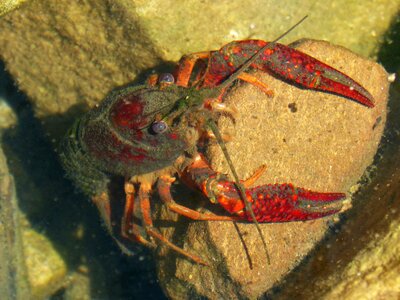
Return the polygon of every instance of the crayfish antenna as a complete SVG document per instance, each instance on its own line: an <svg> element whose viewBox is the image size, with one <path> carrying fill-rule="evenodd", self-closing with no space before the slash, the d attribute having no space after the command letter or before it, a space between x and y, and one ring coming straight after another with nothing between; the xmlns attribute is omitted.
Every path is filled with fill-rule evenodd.
<svg viewBox="0 0 400 300"><path fill-rule="evenodd" d="M214 134L228 164L234 179L235 184L239 192L240 197L244 201L246 210L249 214L256 227L263 245L265 251L268 264L270 264L270 257L267 249L267 245L262 233L258 222L252 209L251 202L247 199L244 186L240 181L224 142L221 134L215 122L211 116L208 120L208 124ZM268 49L273 47L275 43L288 34L305 20L309 16L307 15L300 20L281 35L271 42L267 44L262 48L258 51L237 70L231 75L222 83L216 88L219 91L221 91L229 86L232 82L238 78L238 76L246 70L260 55Z"/></svg>
<svg viewBox="0 0 400 300"><path fill-rule="evenodd" d="M240 181L236 171L226 147L221 134L215 122L212 118L208 118L208 124L213 132L218 143L221 149L228 164L234 179L235 184L239 192L240 197L243 201L245 205L246 211L249 213L252 220L255 225L258 232L261 240L263 244L263 247L265 251L268 264L270 264L270 257L267 249L267 245L265 240L263 236L258 222L256 218L252 209L251 202L247 198L243 184Z"/></svg>

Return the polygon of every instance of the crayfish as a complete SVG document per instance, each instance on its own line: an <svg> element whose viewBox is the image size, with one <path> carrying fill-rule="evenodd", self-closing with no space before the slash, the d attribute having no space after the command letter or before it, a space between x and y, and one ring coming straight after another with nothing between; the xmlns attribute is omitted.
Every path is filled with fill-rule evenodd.
<svg viewBox="0 0 400 300"><path fill-rule="evenodd" d="M340 208L326 208L326 204L337 203L346 198L345 193L322 193L295 187L291 184L279 184L250 187L263 171L263 166L249 178L242 181L238 179L215 122L220 113L234 116L232 110L224 104L224 98L235 81L242 80L258 87L269 96L274 95L266 84L251 74L251 69L266 72L290 83L308 89L336 94L352 100L370 108L374 107L373 99L368 91L348 76L302 52L278 43L259 40L243 40L229 43L218 50L190 54L182 57L174 74L151 75L144 85L130 85L110 93L101 104L91 110L76 122L62 142L61 160L69 176L96 204L110 231L112 226L110 200L107 193L111 176L124 176L125 202L120 227L120 238L138 242L149 247L155 247L155 242L162 243L198 263L206 264L201 258L180 248L169 241L153 226L150 201L152 189L155 188L161 200L171 211L195 220L267 222L305 221L338 213ZM171 184L177 179L184 184L199 191L212 202L223 207L230 215L219 215L211 213L202 213L176 203L171 194ZM202 153L202 145L211 138L210 130L219 141L235 178L231 181L227 176L212 169Z"/></svg>

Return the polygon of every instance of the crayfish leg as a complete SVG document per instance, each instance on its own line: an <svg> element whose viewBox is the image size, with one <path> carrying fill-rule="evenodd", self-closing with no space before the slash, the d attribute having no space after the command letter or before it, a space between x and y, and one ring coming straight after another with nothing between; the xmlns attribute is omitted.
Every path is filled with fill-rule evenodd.
<svg viewBox="0 0 400 300"><path fill-rule="evenodd" d="M250 177L244 180L243 181L243 186L246 188L248 188L254 184L262 175L265 171L266 169L266 165L260 165L262 166L258 167Z"/></svg>
<svg viewBox="0 0 400 300"><path fill-rule="evenodd" d="M195 262L204 265L208 265L204 260L197 256L188 252L172 243L153 227L153 223L151 217L151 209L150 204L149 193L151 188L151 184L144 184L142 183L139 189L138 196L143 219L143 226L147 234L162 244L167 246L173 250Z"/></svg>
<svg viewBox="0 0 400 300"><path fill-rule="evenodd" d="M177 74L176 83L179 86L188 87L189 82L191 78L193 70L196 64L199 60L208 60L212 52L206 51L202 52L198 52L183 56L180 61L178 67L176 74Z"/></svg>
<svg viewBox="0 0 400 300"><path fill-rule="evenodd" d="M93 197L92 200L96 206L101 216L104 221L108 231L112 234L111 218L111 214L110 201L105 192L101 194Z"/></svg>
<svg viewBox="0 0 400 300"><path fill-rule="evenodd" d="M130 231L130 227L133 222L134 201L134 197L135 189L133 184L129 182L125 182L124 186L125 194L125 203L121 226L121 234L124 236L129 234L126 234Z"/></svg>
<svg viewBox="0 0 400 300"><path fill-rule="evenodd" d="M180 215L184 216L193 220L210 221L238 221L243 219L237 218L233 216L222 216L211 213L201 213L179 204L174 201L172 197L170 192L171 180L166 177L161 177L158 181L157 186L160 197L163 203L167 205L168 209Z"/></svg>
<svg viewBox="0 0 400 300"><path fill-rule="evenodd" d="M115 231L111 218L113 209L110 204L110 199L106 193L102 193L102 194L94 196L92 200L96 206L106 226L108 231L124 253L128 255L132 255L133 253L125 243L124 241L119 238ZM124 223L133 218L129 216L130 210L125 209L128 213L128 215L124 214L123 219L119 233L122 238L134 241L140 243L149 248L154 248L155 245L144 239L141 233L143 231L141 227L135 224L131 224L128 226ZM131 204L126 205L131 207Z"/></svg>
<svg viewBox="0 0 400 300"><path fill-rule="evenodd" d="M274 92L268 88L267 84L263 82L256 77L248 73L244 72L238 75L238 79L249 83L255 86L265 93L268 97L272 97L274 96Z"/></svg>
<svg viewBox="0 0 400 300"><path fill-rule="evenodd" d="M130 182L126 181L124 185L125 195L126 195L125 200L125 204L124 211L122 219L121 228L121 236L128 239L133 240L146 246L153 249L155 245L144 238L140 232L141 227L133 222L134 209L135 191L134 185Z"/></svg>

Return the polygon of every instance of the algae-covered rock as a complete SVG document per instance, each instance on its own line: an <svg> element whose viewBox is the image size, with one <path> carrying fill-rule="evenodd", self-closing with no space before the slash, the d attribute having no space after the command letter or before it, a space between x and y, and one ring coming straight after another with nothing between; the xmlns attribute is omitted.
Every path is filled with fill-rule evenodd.
<svg viewBox="0 0 400 300"><path fill-rule="evenodd" d="M133 80L143 70L154 67L164 61L177 61L180 56L191 52L215 49L234 39L258 38L270 40L278 36L306 14L310 15L309 19L282 41L286 42L304 37L329 40L350 48L365 55L373 55L379 43L379 37L387 28L399 5L399 1L387 1L380 3L337 1L333 5L311 1L294 1L289 4L280 1L262 2L254 1L245 6L240 0L226 2L194 1L179 2L175 1L64 1L49 0L30 2L0 20L0 54L21 88L35 104L35 114L41 118L55 114L64 114L72 105L79 104L92 106L99 101L112 89ZM53 133L52 123L45 128ZM371 15L371 11L375 14L375 19ZM326 18L327 13L332 17Z"/></svg>
<svg viewBox="0 0 400 300"><path fill-rule="evenodd" d="M325 294L325 299L336 299L340 298L347 299L361 299L366 297L365 289L367 289L369 299L398 299L400 294L400 223L398 219L391 222L387 232L377 235L346 267L341 275L342 280L338 282L336 286ZM395 208L391 208L388 212L389 216L397 213Z"/></svg>
<svg viewBox="0 0 400 300"><path fill-rule="evenodd" d="M67 267L64 261L60 255L46 238L33 230L25 229L22 234L24 246L24 253L26 257L26 263L29 281L31 288L31 296L35 299L42 299L51 295L62 287L66 282Z"/></svg>
<svg viewBox="0 0 400 300"><path fill-rule="evenodd" d="M25 2L28 0L1 0L0 3L0 16L4 15L10 12L15 9L16 9Z"/></svg>
<svg viewBox="0 0 400 300"><path fill-rule="evenodd" d="M267 164L267 170L255 185L290 182L297 186L321 192L348 192L372 162L380 141L385 124L389 82L385 71L380 65L360 57L341 47L334 46L324 42L306 40L295 44L297 48L344 72L366 87L374 97L376 107L369 109L345 98L325 93L301 89L263 73L255 73L275 94L269 99L263 92L248 84L242 84L226 96L226 104L236 106L240 114L233 125L231 118L220 118L219 125L222 132L234 133L233 140L227 146L240 178L246 178L262 164ZM267 242L271 263L268 263L261 241L253 224L234 224L230 222L192 222L183 236L179 236L188 251L200 255L210 263L210 267L194 265L188 260L176 257L175 253L169 252L165 259L158 259L161 282L170 297L177 299L195 294L211 298L217 297L233 299L256 298L269 290L297 266L324 237L333 217L311 221L260 225L264 237ZM230 172L217 144L207 152L213 168L225 173ZM178 234L167 229L165 235L172 239Z"/></svg>
<svg viewBox="0 0 400 300"><path fill-rule="evenodd" d="M22 232L19 220L20 218L15 191L14 181L8 169L6 159L2 149L0 146L0 295L6 299L23 299L30 296L30 286L27 277L27 271L25 263L25 259L21 232Z"/></svg>
<svg viewBox="0 0 400 300"><path fill-rule="evenodd" d="M12 126L16 124L16 118L15 114L10 107L5 101L4 99L0 98L0 130L3 130Z"/></svg>

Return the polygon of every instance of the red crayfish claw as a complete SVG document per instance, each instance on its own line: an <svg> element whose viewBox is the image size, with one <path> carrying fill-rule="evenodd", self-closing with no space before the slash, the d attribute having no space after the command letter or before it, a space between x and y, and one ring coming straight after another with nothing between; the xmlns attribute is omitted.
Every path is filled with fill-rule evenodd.
<svg viewBox="0 0 400 300"><path fill-rule="evenodd" d="M326 193L316 192L301 188L295 187L291 184L267 184L251 188L247 187L256 180L264 170L262 170L248 180L241 181L245 188L246 198L251 204L256 220L261 223L268 222L282 222L311 220L334 214L339 212L341 208L341 202L346 198L346 194L342 193ZM211 169L211 168L203 157L199 155L190 166L185 169L181 178L185 183L199 190L214 203L218 203L220 205L231 214L230 220L237 220L252 221L250 214L245 208L245 202L241 199L239 191L234 182L228 180L227 176ZM227 216L223 218L207 218L210 220L226 220Z"/></svg>
<svg viewBox="0 0 400 300"><path fill-rule="evenodd" d="M232 42L215 51L195 53L183 57L178 67L176 84L182 86L189 86L190 75L198 61L208 61L207 67L201 79L198 79L201 83L195 82L201 87L215 87L219 86L223 83L255 54L257 53L257 57L251 65L250 63L249 69L257 69L273 75L305 89L313 89L319 91L323 91L339 95L371 108L375 106L372 95L361 85L350 77L336 69L318 60L307 54L293 48L277 43L268 42L261 40L243 40ZM271 92L265 83L262 82L252 75L241 71L237 78L255 85L264 91L266 94L271 95Z"/></svg>

